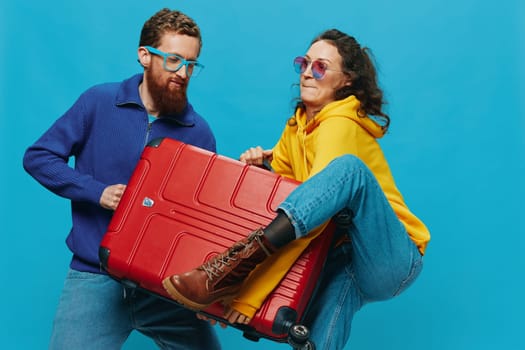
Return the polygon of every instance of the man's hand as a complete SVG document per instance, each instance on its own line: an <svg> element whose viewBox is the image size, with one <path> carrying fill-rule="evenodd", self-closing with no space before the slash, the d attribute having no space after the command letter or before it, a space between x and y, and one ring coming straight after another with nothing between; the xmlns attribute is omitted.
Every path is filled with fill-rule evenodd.
<svg viewBox="0 0 525 350"><path fill-rule="evenodd" d="M127 185L119 184L114 184L116 185L111 185L105 188L102 194L99 202L102 207L106 209L115 210L120 202L123 193Z"/></svg>

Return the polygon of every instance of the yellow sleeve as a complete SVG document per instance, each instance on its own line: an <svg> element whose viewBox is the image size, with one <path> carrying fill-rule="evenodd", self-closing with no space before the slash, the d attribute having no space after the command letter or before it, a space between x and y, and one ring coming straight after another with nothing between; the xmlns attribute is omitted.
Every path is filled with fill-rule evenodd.
<svg viewBox="0 0 525 350"><path fill-rule="evenodd" d="M274 171L279 174L286 177L294 179L293 169L290 162L290 158L286 144L286 134L289 133L288 127L286 127L283 132L279 140L273 149L273 159L271 165Z"/></svg>

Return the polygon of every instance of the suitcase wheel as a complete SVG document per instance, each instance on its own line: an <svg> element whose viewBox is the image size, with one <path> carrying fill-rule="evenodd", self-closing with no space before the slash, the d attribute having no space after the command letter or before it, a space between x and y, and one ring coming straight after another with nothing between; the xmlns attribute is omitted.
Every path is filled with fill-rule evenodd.
<svg viewBox="0 0 525 350"><path fill-rule="evenodd" d="M309 330L306 326L302 325L294 325L290 328L289 333L288 342L294 350L315 350L315 344L308 339L310 334Z"/></svg>

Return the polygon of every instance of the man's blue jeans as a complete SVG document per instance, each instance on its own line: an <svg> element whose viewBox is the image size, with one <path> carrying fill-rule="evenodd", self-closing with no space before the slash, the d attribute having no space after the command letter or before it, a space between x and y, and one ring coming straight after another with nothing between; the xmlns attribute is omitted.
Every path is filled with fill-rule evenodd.
<svg viewBox="0 0 525 350"><path fill-rule="evenodd" d="M342 232L350 237L348 241L333 248L330 252L312 304L306 316L305 325L309 326L317 350L342 349L349 338L353 315L366 303L389 299L399 294L415 280L422 268L422 256L392 209L375 177L361 160L351 155L346 155L333 160L326 168L306 181L290 194L280 207L291 220L298 238L307 235L310 231L338 213L344 212L349 215L348 225Z"/></svg>
<svg viewBox="0 0 525 350"><path fill-rule="evenodd" d="M221 349L214 331L208 322L197 319L194 313L174 304L136 290L125 288L119 283L105 275L70 270L67 276L56 313L49 350L83 350L88 349L113 350L120 349L132 331L136 330L149 337L162 349Z"/></svg>

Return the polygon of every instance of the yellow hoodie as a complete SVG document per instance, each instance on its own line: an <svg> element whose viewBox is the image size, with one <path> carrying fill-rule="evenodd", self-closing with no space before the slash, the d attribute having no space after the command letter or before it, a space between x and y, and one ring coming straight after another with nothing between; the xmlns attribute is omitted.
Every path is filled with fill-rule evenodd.
<svg viewBox="0 0 525 350"><path fill-rule="evenodd" d="M359 117L357 113L360 103L353 95L345 99L333 102L325 106L310 122L306 123L306 113L299 109L294 116L295 123L288 123L273 150L272 166L276 173L303 182L324 168L330 161L344 154L353 154L362 160L374 174L398 218L404 225L410 237L423 255L430 237L429 231L421 221L410 212L397 188L384 155L376 139L383 136L384 132L380 125L368 117ZM266 297L280 281L311 240L324 230L325 224L312 231L309 235L288 244L256 268L246 280L241 291L231 304L233 308L250 317L254 315Z"/></svg>

